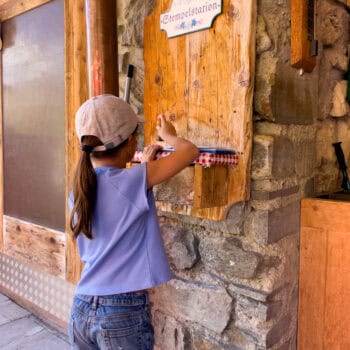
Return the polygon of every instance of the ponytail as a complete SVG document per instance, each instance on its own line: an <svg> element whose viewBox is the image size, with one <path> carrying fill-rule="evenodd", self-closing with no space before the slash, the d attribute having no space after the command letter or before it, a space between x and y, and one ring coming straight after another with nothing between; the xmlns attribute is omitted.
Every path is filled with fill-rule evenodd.
<svg viewBox="0 0 350 350"><path fill-rule="evenodd" d="M95 206L97 189L97 178L90 158L90 154L93 148L103 144L96 136L84 136L82 142L82 153L77 166L73 180L73 190L74 204L70 216L70 228L75 239L82 233L89 239L93 239L92 230L92 223ZM123 148L127 145L129 139L127 139L116 147L105 151L92 152L92 156L97 159L102 159L108 157L114 157ZM136 134L136 128L132 135Z"/></svg>
<svg viewBox="0 0 350 350"><path fill-rule="evenodd" d="M92 239L92 222L95 205L97 188L97 179L91 162L89 149L94 147L101 143L96 137L86 137L86 143L84 138L83 152L82 153L77 166L73 180L73 190L74 204L70 216L70 228L73 234L74 238L77 238L80 233L83 233L87 238Z"/></svg>

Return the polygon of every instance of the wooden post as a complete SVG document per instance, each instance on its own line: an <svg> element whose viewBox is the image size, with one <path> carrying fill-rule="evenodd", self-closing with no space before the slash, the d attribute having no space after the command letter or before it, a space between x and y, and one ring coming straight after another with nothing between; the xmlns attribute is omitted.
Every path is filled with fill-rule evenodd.
<svg viewBox="0 0 350 350"><path fill-rule="evenodd" d="M75 113L78 108L88 97L87 71L86 58L86 34L85 17L84 0L65 0L65 35L66 69L65 73L66 77L65 81L66 85L65 99L66 109L66 199L71 191L71 185L76 163L79 156L79 147L78 140L75 134ZM73 283L78 281L82 267L75 242L69 234L67 234L66 249L66 279ZM69 232L69 212L67 207L66 212L66 232Z"/></svg>
<svg viewBox="0 0 350 350"><path fill-rule="evenodd" d="M306 72L312 72L316 64L316 57L311 55L311 43L308 39L309 32L308 31L308 0L291 0L291 65L296 68L302 69Z"/></svg>
<svg viewBox="0 0 350 350"><path fill-rule="evenodd" d="M88 60L89 96L93 96L108 93L119 96L118 76L117 43L117 29L116 4L116 0L85 0L86 14L86 26L87 38Z"/></svg>

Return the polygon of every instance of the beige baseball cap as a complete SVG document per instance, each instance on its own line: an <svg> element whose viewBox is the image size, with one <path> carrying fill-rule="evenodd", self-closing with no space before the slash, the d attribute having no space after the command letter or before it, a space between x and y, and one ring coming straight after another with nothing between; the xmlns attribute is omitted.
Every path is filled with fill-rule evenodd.
<svg viewBox="0 0 350 350"><path fill-rule="evenodd" d="M139 119L132 109L130 105L120 98L110 94L104 94L102 95L94 96L82 104L75 115L75 120L76 132L81 144L83 136L95 136L104 144L99 146L94 147L93 151L102 151L114 148L119 145L129 137L135 130L139 121Z"/></svg>

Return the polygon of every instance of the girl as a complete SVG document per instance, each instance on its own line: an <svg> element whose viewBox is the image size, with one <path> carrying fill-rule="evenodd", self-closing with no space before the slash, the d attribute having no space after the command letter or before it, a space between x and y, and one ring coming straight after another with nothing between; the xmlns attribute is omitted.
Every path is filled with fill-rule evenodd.
<svg viewBox="0 0 350 350"><path fill-rule="evenodd" d="M145 148L142 164L126 169L126 164L131 161L136 149L136 131L138 123L137 117L129 105L121 99L112 95L100 95L90 99L83 104L76 113L76 130L81 146L82 152L75 174L72 193L69 200L69 206L71 211L70 226L77 243L80 256L85 265L74 297L69 326L69 338L73 349L92 349L149 350L153 348L153 329L150 318L147 289L166 282L172 278L165 255L157 219L152 187L168 179L193 162L199 153L197 147L190 142L177 136L174 126L162 115L158 116L157 123L158 134L165 142L174 148L174 152L166 158L155 160L155 155L161 146L153 145Z"/></svg>

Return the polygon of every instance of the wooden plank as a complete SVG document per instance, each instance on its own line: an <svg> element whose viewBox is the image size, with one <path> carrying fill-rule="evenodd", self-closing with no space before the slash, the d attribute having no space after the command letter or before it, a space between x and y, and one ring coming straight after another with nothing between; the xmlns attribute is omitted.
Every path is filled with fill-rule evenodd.
<svg viewBox="0 0 350 350"><path fill-rule="evenodd" d="M75 113L78 108L88 97L88 86L86 56L86 38L84 0L65 0L65 38L66 70L65 74L66 90L65 100L66 110L66 196L67 199L71 190L71 185L76 163L79 157L79 146L75 131ZM67 262L66 269L66 279L72 283L76 283L79 280L82 266L77 249L76 244L69 233L69 212L67 206L66 213L66 230L67 234L66 249L66 256Z"/></svg>
<svg viewBox="0 0 350 350"><path fill-rule="evenodd" d="M174 122L180 136L187 137L197 144L214 147L228 147L242 153L238 168L230 171L225 182L229 187L227 201L220 209L212 202L212 208L198 208L178 205L174 203L162 203L158 205L165 210L175 207L177 212L189 212L192 216L207 217L215 220L223 219L229 207L236 202L249 199L250 170L252 123L252 102L254 82L256 1L251 1L223 0L223 13L215 20L213 28L170 39L160 29L159 17L161 13L168 11L172 0L157 1L157 6L153 13L146 19L144 36L145 84L145 144L153 143L156 138L156 114L168 112L175 115Z"/></svg>
<svg viewBox="0 0 350 350"><path fill-rule="evenodd" d="M65 278L65 234L61 232L27 222L8 216L4 216L4 253L32 266L56 276Z"/></svg>
<svg viewBox="0 0 350 350"><path fill-rule="evenodd" d="M350 211L350 202L344 202L331 200L313 199L304 199L301 203L301 227L312 227L319 228L322 221L322 229L333 231L335 226L338 232L350 232L350 221L348 218Z"/></svg>
<svg viewBox="0 0 350 350"><path fill-rule="evenodd" d="M307 1L303 0L291 0L291 65L296 68L303 69L307 72L312 72L316 64L316 57L310 55L311 43L308 39L308 10Z"/></svg>
<svg viewBox="0 0 350 350"><path fill-rule="evenodd" d="M25 0L27 1L19 0L4 0L0 2L0 22L4 21L13 17L42 5L51 1L52 0Z"/></svg>
<svg viewBox="0 0 350 350"><path fill-rule="evenodd" d="M3 83L2 78L3 77L2 70L2 52L0 49L0 141L1 139L0 146L0 193L3 194L4 193L3 189L4 177L3 154L3 112L2 114L3 108L3 98L2 100L3 95L2 90ZM0 198L0 251L3 251L3 223L4 203L4 199L2 194ZM0 33L1 31L1 23L0 25Z"/></svg>
<svg viewBox="0 0 350 350"><path fill-rule="evenodd" d="M325 300L324 292L326 287L327 242L327 231L312 228L302 227L300 241L300 265L299 288L299 308L298 331L298 350L323 349L324 318Z"/></svg>
<svg viewBox="0 0 350 350"><path fill-rule="evenodd" d="M227 192L228 166L214 166L209 168L205 168L199 165L195 165L194 192L194 199L193 206L196 208L204 208L216 206L224 206L227 202Z"/></svg>
<svg viewBox="0 0 350 350"><path fill-rule="evenodd" d="M350 335L348 331L350 320L349 310L350 306L350 257L349 253L350 247L350 228L348 222L350 202L346 202L316 199L303 199L301 207L300 271L299 296L298 350L321 349L350 349Z"/></svg>
<svg viewBox="0 0 350 350"><path fill-rule="evenodd" d="M329 231L328 237L327 258L326 288L325 291L325 311L324 316L325 324L323 338L323 349L350 349L350 336L349 332L350 320L350 253L350 231L346 232L337 232L338 228L335 224L333 231Z"/></svg>

